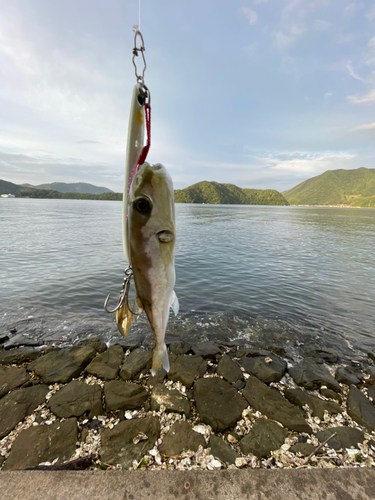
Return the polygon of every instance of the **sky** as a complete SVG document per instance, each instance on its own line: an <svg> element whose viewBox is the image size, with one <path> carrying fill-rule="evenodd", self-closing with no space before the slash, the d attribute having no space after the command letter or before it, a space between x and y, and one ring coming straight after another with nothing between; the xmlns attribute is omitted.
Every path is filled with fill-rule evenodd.
<svg viewBox="0 0 375 500"><path fill-rule="evenodd" d="M151 92L152 120L151 147L147 161L166 165L176 188L183 188L204 180L231 183L241 187L286 190L309 178L333 169L375 168L375 2L365 0L141 0L140 28L145 42L147 66L144 80ZM139 0L0 0L0 178L14 183L87 182L120 192L123 188L124 164L130 103L135 76L131 59L134 37L133 26L139 23Z"/></svg>

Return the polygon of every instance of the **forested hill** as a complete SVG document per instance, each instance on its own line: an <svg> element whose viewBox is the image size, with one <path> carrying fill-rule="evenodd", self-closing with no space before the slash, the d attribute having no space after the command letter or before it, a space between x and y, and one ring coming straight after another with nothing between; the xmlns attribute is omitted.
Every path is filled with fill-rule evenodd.
<svg viewBox="0 0 375 500"><path fill-rule="evenodd" d="M179 190L175 190L175 203L182 203L229 204L264 205L288 205L287 201L280 193L275 190L268 189L264 190L256 189L243 189L231 184L222 184L215 182L202 181L184 189Z"/></svg>
<svg viewBox="0 0 375 500"><path fill-rule="evenodd" d="M299 184L293 188L282 193L291 205L347 205L359 207L371 207L375 208L375 169L369 169L362 167L354 170L350 170L338 169L340 170L327 171L320 175L307 180Z"/></svg>
<svg viewBox="0 0 375 500"><path fill-rule="evenodd" d="M69 193L92 194L97 194L97 195L109 192L114 192L109 189L105 187L97 186L87 183L80 182L76 183L54 182L53 183L37 185L24 184L21 186L31 188L47 190L57 191L61 193Z"/></svg>

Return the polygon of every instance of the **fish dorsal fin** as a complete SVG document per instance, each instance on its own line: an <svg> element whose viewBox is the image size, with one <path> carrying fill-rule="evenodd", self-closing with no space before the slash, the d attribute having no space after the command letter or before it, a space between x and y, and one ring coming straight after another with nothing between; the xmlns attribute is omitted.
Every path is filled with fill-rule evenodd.
<svg viewBox="0 0 375 500"><path fill-rule="evenodd" d="M172 309L175 315L176 317L179 311L179 302L176 294L175 291L173 291L171 299L170 306Z"/></svg>

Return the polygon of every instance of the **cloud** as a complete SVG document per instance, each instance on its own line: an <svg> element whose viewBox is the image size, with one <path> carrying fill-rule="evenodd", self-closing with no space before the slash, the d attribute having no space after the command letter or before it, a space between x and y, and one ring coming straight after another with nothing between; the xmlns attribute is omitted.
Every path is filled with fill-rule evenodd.
<svg viewBox="0 0 375 500"><path fill-rule="evenodd" d="M102 144L102 142L91 140L79 140L81 141L76 141L76 144Z"/></svg>
<svg viewBox="0 0 375 500"><path fill-rule="evenodd" d="M375 47L375 36L374 36L369 40L368 45L370 47Z"/></svg>
<svg viewBox="0 0 375 500"><path fill-rule="evenodd" d="M357 126L352 129L351 128L351 132L365 131L370 131L374 130L375 132L375 121L374 123L368 124L364 124Z"/></svg>
<svg viewBox="0 0 375 500"><path fill-rule="evenodd" d="M353 42L356 38L357 37L353 34L349 33L345 34L340 34L335 37L335 43L339 44L343 44Z"/></svg>
<svg viewBox="0 0 375 500"><path fill-rule="evenodd" d="M359 2L355 3L353 2L349 4L344 8L343 13L346 16L350 16L355 13L354 12L363 8L363 6L362 2Z"/></svg>
<svg viewBox="0 0 375 500"><path fill-rule="evenodd" d="M323 31L329 29L332 25L333 24L329 22L324 20L318 19L316 19L313 24L313 29L317 30L318 31Z"/></svg>
<svg viewBox="0 0 375 500"><path fill-rule="evenodd" d="M284 34L284 33L280 31L278 32L274 32L273 35L276 45L280 48L284 48L289 46L295 42L295 37L289 36Z"/></svg>
<svg viewBox="0 0 375 500"><path fill-rule="evenodd" d="M366 12L366 17L370 20L374 20L375 18L375 7L373 7L373 8Z"/></svg>
<svg viewBox="0 0 375 500"><path fill-rule="evenodd" d="M285 153L276 157L271 156L263 158L263 160L273 172L288 172L298 174L302 174L317 175L325 171L340 168L354 168L351 162L358 156L353 154L343 152L335 153L328 152L326 153L318 153L297 152L293 153Z"/></svg>
<svg viewBox="0 0 375 500"><path fill-rule="evenodd" d="M268 2L268 0L253 0L254 5L264 4Z"/></svg>
<svg viewBox="0 0 375 500"><path fill-rule="evenodd" d="M324 94L324 99L326 99L330 98L333 94L330 92L328 92Z"/></svg>
<svg viewBox="0 0 375 500"><path fill-rule="evenodd" d="M241 6L240 11L245 17L248 21L250 25L252 25L256 24L258 17L257 13L255 11L248 7L242 7Z"/></svg>
<svg viewBox="0 0 375 500"><path fill-rule="evenodd" d="M350 75L351 76L356 79L362 82L364 82L364 79L357 74L355 72L352 67L351 62L352 61L348 61L346 65L346 67Z"/></svg>
<svg viewBox="0 0 375 500"><path fill-rule="evenodd" d="M352 95L347 97L347 101L354 104L373 103L375 102L375 88L371 90L366 94L362 95Z"/></svg>

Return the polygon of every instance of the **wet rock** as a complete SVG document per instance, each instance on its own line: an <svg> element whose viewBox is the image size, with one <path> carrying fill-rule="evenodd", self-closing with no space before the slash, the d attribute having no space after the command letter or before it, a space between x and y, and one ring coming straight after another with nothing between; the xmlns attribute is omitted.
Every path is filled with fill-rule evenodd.
<svg viewBox="0 0 375 500"><path fill-rule="evenodd" d="M104 352L95 357L86 368L86 372L99 378L103 380L112 380L116 377L118 373L124 357L124 353L123 348L119 345L113 345Z"/></svg>
<svg viewBox="0 0 375 500"><path fill-rule="evenodd" d="M366 372L369 376L370 374L370 380L375 380L375 367L373 366L366 368Z"/></svg>
<svg viewBox="0 0 375 500"><path fill-rule="evenodd" d="M375 386L371 385L372 386L368 386L367 391L368 389L368 396L372 398L374 402L375 400Z"/></svg>
<svg viewBox="0 0 375 500"><path fill-rule="evenodd" d="M44 425L34 426L22 431L16 439L4 466L3 470L23 469L36 466L42 462L51 462L58 458L57 463L61 463L69 459L76 447L76 443L78 438L77 421L75 417L61 422L57 422L50 425Z"/></svg>
<svg viewBox="0 0 375 500"><path fill-rule="evenodd" d="M188 419L190 415L190 405L189 400L178 391L176 390L168 390L164 385L160 384L155 386L151 394L151 411L159 411L161 404L165 407L167 412L173 412L185 414Z"/></svg>
<svg viewBox="0 0 375 500"><path fill-rule="evenodd" d="M160 434L160 423L158 417L148 417L122 421L112 429L102 429L100 433L101 435L101 446L100 455L102 462L109 464L120 464L126 469L131 468L133 459L139 461L154 445ZM136 445L133 441L140 433L147 435L147 440L139 441Z"/></svg>
<svg viewBox="0 0 375 500"><path fill-rule="evenodd" d="M374 361L375 363L375 352L368 352L368 357Z"/></svg>
<svg viewBox="0 0 375 500"><path fill-rule="evenodd" d="M233 384L233 387L237 388L236 389L240 391L241 390L246 386L245 382L241 380L240 380Z"/></svg>
<svg viewBox="0 0 375 500"><path fill-rule="evenodd" d="M0 334L0 344L2 344L6 342L8 339L9 341L9 336L5 334ZM1 459L1 455L0 457Z"/></svg>
<svg viewBox="0 0 375 500"><path fill-rule="evenodd" d="M30 347L22 347L20 348L16 348L5 351L0 352L0 364L20 364L37 359L41 355L41 351L38 349Z"/></svg>
<svg viewBox="0 0 375 500"><path fill-rule="evenodd" d="M336 381L329 371L323 364L319 365L309 360L303 360L301 363L289 369L289 372L296 384L310 390L318 389L324 385L333 390L340 393L341 389L340 384Z"/></svg>
<svg viewBox="0 0 375 500"><path fill-rule="evenodd" d="M105 383L104 388L104 392L106 408L113 411L121 409L125 409L128 410L138 408L147 400L149 396L146 390L140 385L135 383L119 381L120 380L116 380Z"/></svg>
<svg viewBox="0 0 375 500"><path fill-rule="evenodd" d="M326 446L333 449L337 450L342 449L353 447L357 447L358 443L362 443L364 440L364 433L357 429L349 427L333 427L317 432L316 436L319 442L323 442L331 436L332 434L337 433L337 435L328 442Z"/></svg>
<svg viewBox="0 0 375 500"><path fill-rule="evenodd" d="M28 381L30 377L25 368L20 367L6 366L0 366L0 397L1 397L10 391L22 385Z"/></svg>
<svg viewBox="0 0 375 500"><path fill-rule="evenodd" d="M211 434L208 446L211 448L211 455L212 455L220 460L229 464L234 464L236 459L240 456L233 448L222 439L214 434Z"/></svg>
<svg viewBox="0 0 375 500"><path fill-rule="evenodd" d="M134 337L132 338L129 334L126 338L122 338L117 341L117 343L123 347L124 351L131 350L129 351L133 351L141 346L141 342L138 337Z"/></svg>
<svg viewBox="0 0 375 500"><path fill-rule="evenodd" d="M278 357L274 356L269 356L265 357L261 357L241 358L240 365L244 368L246 372L254 375L264 383L277 382L283 377L286 372L287 367L287 363L282 359ZM273 362L265 362L269 360L270 358Z"/></svg>
<svg viewBox="0 0 375 500"><path fill-rule="evenodd" d="M238 420L242 417L243 410L248 406L246 402L238 393L235 388L222 379L216 377L214 378L202 378L196 381L194 388L194 397L201 421L211 426L214 432L220 432L227 428L235 425Z"/></svg>
<svg viewBox="0 0 375 500"><path fill-rule="evenodd" d="M243 380L243 374L238 364L234 361L228 356L228 355L224 354L218 364L217 369L217 374L222 377L230 383L233 383L238 381Z"/></svg>
<svg viewBox="0 0 375 500"><path fill-rule="evenodd" d="M188 422L182 421L178 421L173 425L163 438L163 441L159 447L159 450L161 454L167 457L172 457L180 455L185 450L197 451L199 446L205 447L205 440L203 436L193 430Z"/></svg>
<svg viewBox="0 0 375 500"><path fill-rule="evenodd" d="M375 407L371 403L369 399L357 388L353 384L350 387L347 403L347 411L351 418L361 425L365 427L370 431L375 431Z"/></svg>
<svg viewBox="0 0 375 500"><path fill-rule="evenodd" d="M98 384L91 385L78 381L72 381L53 394L49 401L48 406L55 415L61 418L79 417L85 413L90 411L89 418L98 415L103 414L101 395L101 388Z"/></svg>
<svg viewBox="0 0 375 500"><path fill-rule="evenodd" d="M169 346L169 351L177 355L187 354L191 347L191 344L189 344L184 342L174 341L176 342L172 342Z"/></svg>
<svg viewBox="0 0 375 500"><path fill-rule="evenodd" d="M322 349L317 349L310 351L306 352L312 357L315 357L323 360L328 363L333 364L338 363L340 359L337 353L334 349L328 348L320 348Z"/></svg>
<svg viewBox="0 0 375 500"><path fill-rule="evenodd" d="M149 380L148 378L147 385L150 387L154 387L158 384L162 384L167 375L166 369L162 368L158 370L154 376L150 375Z"/></svg>
<svg viewBox="0 0 375 500"><path fill-rule="evenodd" d="M334 399L341 405L342 404L342 400L341 396L337 392L333 391L330 389L322 389L321 387L320 391L321 395L327 398Z"/></svg>
<svg viewBox="0 0 375 500"><path fill-rule="evenodd" d="M362 375L352 368L347 366L341 366L343 367L338 367L335 373L335 377L337 381L343 383L347 385L358 385L362 383L363 379Z"/></svg>
<svg viewBox="0 0 375 500"><path fill-rule="evenodd" d="M39 405L45 401L45 397L49 390L46 385L39 385L28 388L17 389L4 396L0 401L0 439L7 435L14 427L28 415L30 415Z"/></svg>
<svg viewBox="0 0 375 500"><path fill-rule="evenodd" d="M47 383L67 383L73 378L79 376L85 367L93 358L96 354L96 352L93 348L86 346L78 347L70 347L52 351L42 356L27 366L27 371L33 371Z"/></svg>
<svg viewBox="0 0 375 500"><path fill-rule="evenodd" d="M299 453L303 456L307 457L308 456L314 451L316 447L310 444L306 443L295 443L289 450L289 451L295 453Z"/></svg>
<svg viewBox="0 0 375 500"><path fill-rule="evenodd" d="M107 344L100 338L88 338L86 339L81 341L76 345L79 347L90 347L99 353L105 352L107 348Z"/></svg>
<svg viewBox="0 0 375 500"><path fill-rule="evenodd" d="M122 380L130 380L134 378L139 372L145 368L149 369L151 367L152 353L143 349L138 348L131 352L125 359L120 371L120 376Z"/></svg>
<svg viewBox="0 0 375 500"><path fill-rule="evenodd" d="M182 355L177 358L174 363L171 364L170 369L168 376L169 379L175 381L180 381L184 385L189 388L191 387L195 379L203 376L206 371L207 365L207 361L200 356L194 356Z"/></svg>
<svg viewBox="0 0 375 500"><path fill-rule="evenodd" d="M334 402L323 400L313 395L309 394L305 391L298 389L287 389L284 395L292 404L302 407L307 404L312 411L313 416L317 416L321 421L324 417L324 411L326 411L330 414L335 414L342 413L343 410L340 405Z"/></svg>
<svg viewBox="0 0 375 500"><path fill-rule="evenodd" d="M286 428L299 432L313 433L309 425L308 425L299 409L288 401L277 391L267 386L254 376L250 376L246 386L242 393L251 406L265 415L269 418L281 423Z"/></svg>
<svg viewBox="0 0 375 500"><path fill-rule="evenodd" d="M26 336L22 334L17 334L4 343L4 347L5 349L9 349L14 347L25 346L34 347L43 345L43 342L40 341Z"/></svg>
<svg viewBox="0 0 375 500"><path fill-rule="evenodd" d="M251 453L260 459L268 456L271 451L279 449L284 442L288 434L287 430L276 423L264 418L256 420L251 430L240 442L240 446L243 453L247 454Z"/></svg>
<svg viewBox="0 0 375 500"><path fill-rule="evenodd" d="M268 356L269 353L266 350L254 347L249 347L243 346L236 350L235 357L238 358L247 357L251 357Z"/></svg>
<svg viewBox="0 0 375 500"><path fill-rule="evenodd" d="M5 460L5 456L1 456L0 454L0 468L1 468Z"/></svg>
<svg viewBox="0 0 375 500"><path fill-rule="evenodd" d="M206 342L201 342L192 346L191 349L192 351L195 355L205 357L203 358L215 359L216 355L220 353L220 350L218 346L214 343L209 341L204 341Z"/></svg>

